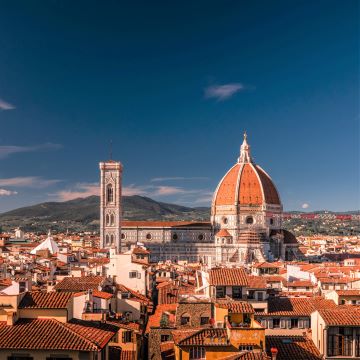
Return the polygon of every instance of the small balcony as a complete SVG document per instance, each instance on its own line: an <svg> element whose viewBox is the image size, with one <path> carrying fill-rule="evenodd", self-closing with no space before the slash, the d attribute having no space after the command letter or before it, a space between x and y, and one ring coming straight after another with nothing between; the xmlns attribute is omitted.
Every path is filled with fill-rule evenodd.
<svg viewBox="0 0 360 360"><path fill-rule="evenodd" d="M109 314L109 310L105 309L94 309L91 311L86 311L83 313L82 314L82 320L91 321L99 321L106 320Z"/></svg>

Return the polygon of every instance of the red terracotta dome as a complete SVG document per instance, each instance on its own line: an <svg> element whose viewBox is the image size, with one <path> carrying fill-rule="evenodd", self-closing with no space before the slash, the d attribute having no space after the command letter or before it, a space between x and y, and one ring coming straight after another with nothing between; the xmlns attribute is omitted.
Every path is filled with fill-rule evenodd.
<svg viewBox="0 0 360 360"><path fill-rule="evenodd" d="M246 134L245 134L243 143L241 147L241 152L238 161L226 174L220 182L215 192L213 200L213 206L234 205L260 205L264 204L281 205L279 194L269 175L259 166L254 164L250 156L250 148L247 143Z"/></svg>

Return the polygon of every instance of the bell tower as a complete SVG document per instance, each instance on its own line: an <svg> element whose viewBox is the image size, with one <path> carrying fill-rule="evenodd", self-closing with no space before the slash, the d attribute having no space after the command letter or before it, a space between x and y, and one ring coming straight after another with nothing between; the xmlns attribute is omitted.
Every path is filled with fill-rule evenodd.
<svg viewBox="0 0 360 360"><path fill-rule="evenodd" d="M122 182L122 163L111 160L109 161L99 163L100 171L100 248L115 248L119 253L121 250L121 221L122 211L121 204Z"/></svg>

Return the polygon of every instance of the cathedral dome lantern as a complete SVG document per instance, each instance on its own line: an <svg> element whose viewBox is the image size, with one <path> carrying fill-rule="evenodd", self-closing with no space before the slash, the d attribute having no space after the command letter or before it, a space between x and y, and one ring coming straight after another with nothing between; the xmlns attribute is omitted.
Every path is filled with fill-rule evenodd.
<svg viewBox="0 0 360 360"><path fill-rule="evenodd" d="M219 207L255 206L272 205L281 207L280 197L276 188L270 176L259 166L254 163L251 157L250 151L250 147L247 141L247 136L245 132L243 142L240 149L240 155L237 162L225 175L220 182L214 194L212 205L212 215L218 213Z"/></svg>

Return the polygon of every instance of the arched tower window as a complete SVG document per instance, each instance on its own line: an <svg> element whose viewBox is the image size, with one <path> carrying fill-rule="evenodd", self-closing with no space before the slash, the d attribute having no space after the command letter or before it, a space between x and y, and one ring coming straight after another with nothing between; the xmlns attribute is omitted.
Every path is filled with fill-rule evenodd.
<svg viewBox="0 0 360 360"><path fill-rule="evenodd" d="M111 244L114 244L114 235L111 235Z"/></svg>
<svg viewBox="0 0 360 360"><path fill-rule="evenodd" d="M115 219L113 214L111 214L110 219L110 225L112 225L112 227L115 223Z"/></svg>
<svg viewBox="0 0 360 360"><path fill-rule="evenodd" d="M109 215L107 213L106 218L106 225L109 225L110 221L109 219Z"/></svg>
<svg viewBox="0 0 360 360"><path fill-rule="evenodd" d="M114 193L112 184L108 184L110 185L107 185L107 195L106 193L107 197L105 198L107 198L107 202L110 203L114 201Z"/></svg>
<svg viewBox="0 0 360 360"><path fill-rule="evenodd" d="M106 244L109 244L109 235L106 235Z"/></svg>

